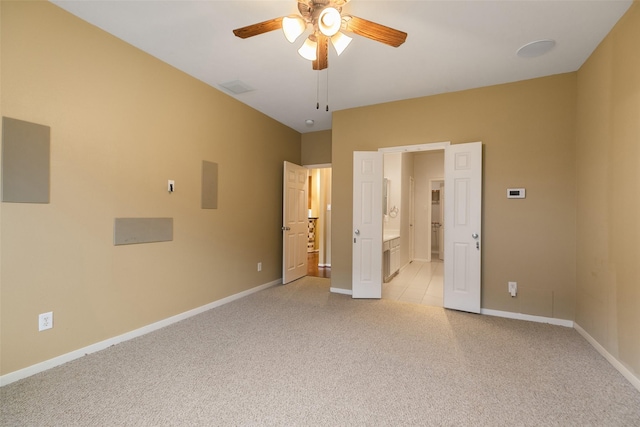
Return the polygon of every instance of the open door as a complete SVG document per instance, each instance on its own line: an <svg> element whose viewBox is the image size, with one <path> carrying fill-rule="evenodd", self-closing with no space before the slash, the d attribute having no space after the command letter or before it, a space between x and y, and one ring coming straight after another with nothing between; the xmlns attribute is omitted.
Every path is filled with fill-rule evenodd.
<svg viewBox="0 0 640 427"><path fill-rule="evenodd" d="M353 222L352 239L353 243L352 268L352 298L381 298L382 288L382 226L383 204L382 197L383 175L383 154L379 152L354 152L353 181Z"/></svg>
<svg viewBox="0 0 640 427"><path fill-rule="evenodd" d="M306 275L307 271L308 212L307 207L307 201L308 169L304 167L285 161L283 179L283 224L282 228L283 234L283 285Z"/></svg>
<svg viewBox="0 0 640 427"><path fill-rule="evenodd" d="M481 252L482 142L461 144L437 143L425 145L445 150L444 223L444 307L469 312L479 313L481 300ZM382 291L382 210L383 154L379 152L354 152L353 185L353 232L352 288L353 298L380 298ZM419 151L400 148L404 151Z"/></svg>
<svg viewBox="0 0 640 427"><path fill-rule="evenodd" d="M481 300L481 211L482 189L482 142L451 145L445 148L445 183L444 216L445 220L444 289L444 307L468 312L479 313Z"/></svg>

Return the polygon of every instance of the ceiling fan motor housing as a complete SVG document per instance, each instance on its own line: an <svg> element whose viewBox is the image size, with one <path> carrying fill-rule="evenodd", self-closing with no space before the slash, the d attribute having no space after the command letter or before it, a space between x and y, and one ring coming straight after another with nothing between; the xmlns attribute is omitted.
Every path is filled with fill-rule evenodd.
<svg viewBox="0 0 640 427"><path fill-rule="evenodd" d="M322 12L329 8L334 8L340 16L343 8L334 2L327 0L314 0L307 3L299 2L298 5L299 12L306 21L313 26L315 32L320 31L319 26ZM338 28L334 33L339 30L340 26Z"/></svg>

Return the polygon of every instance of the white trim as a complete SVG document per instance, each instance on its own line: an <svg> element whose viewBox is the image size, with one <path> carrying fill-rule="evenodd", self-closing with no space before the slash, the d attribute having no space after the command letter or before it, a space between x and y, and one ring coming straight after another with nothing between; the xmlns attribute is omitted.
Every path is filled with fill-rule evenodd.
<svg viewBox="0 0 640 427"><path fill-rule="evenodd" d="M331 287L330 290L331 293L335 293L347 295L352 295L352 290L351 290L340 288Z"/></svg>
<svg viewBox="0 0 640 427"><path fill-rule="evenodd" d="M586 331L576 323L574 323L574 329L588 341L610 364L617 370L640 392L640 378L636 376L616 358L612 355Z"/></svg>
<svg viewBox="0 0 640 427"><path fill-rule="evenodd" d="M321 169L332 168L332 164L331 163L328 163L324 164L319 164L305 165L301 165L309 169Z"/></svg>
<svg viewBox="0 0 640 427"><path fill-rule="evenodd" d="M388 153L405 152L409 152L430 151L443 149L452 144L448 141L446 142L438 142L421 144L405 146L385 147L377 149L379 152Z"/></svg>
<svg viewBox="0 0 640 427"><path fill-rule="evenodd" d="M318 264L318 267L323 268L331 268L331 264Z"/></svg>
<svg viewBox="0 0 640 427"><path fill-rule="evenodd" d="M509 312L496 310L486 309L480 309L480 314L493 316L513 319L529 321L540 323L547 323L559 326L570 327L570 328L574 327L574 322L570 320L531 315L520 313Z"/></svg>
<svg viewBox="0 0 640 427"><path fill-rule="evenodd" d="M87 355L146 334L157 330L183 320L257 292L282 283L282 278L277 280L261 285L182 313L159 321L126 333L88 346L36 364L2 376L0 376L0 387L28 377Z"/></svg>

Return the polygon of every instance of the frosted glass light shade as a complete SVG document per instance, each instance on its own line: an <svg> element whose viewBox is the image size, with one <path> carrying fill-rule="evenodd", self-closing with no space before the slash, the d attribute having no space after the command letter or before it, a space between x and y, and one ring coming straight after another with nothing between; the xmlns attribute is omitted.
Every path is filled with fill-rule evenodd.
<svg viewBox="0 0 640 427"><path fill-rule="evenodd" d="M302 47L297 52L304 58L311 61L315 61L317 58L317 42L313 41L309 38L307 38L304 43Z"/></svg>
<svg viewBox="0 0 640 427"><path fill-rule="evenodd" d="M284 17L282 21L282 28L286 38L291 44L305 31L306 27L306 22L302 18L298 16L293 15L288 17Z"/></svg>
<svg viewBox="0 0 640 427"><path fill-rule="evenodd" d="M330 37L337 33L340 29L341 25L341 16L337 9L332 7L328 7L323 9L318 18L318 27L321 32L326 36Z"/></svg>
<svg viewBox="0 0 640 427"><path fill-rule="evenodd" d="M342 53L350 43L352 40L352 38L340 32L331 37L331 41L338 55Z"/></svg>

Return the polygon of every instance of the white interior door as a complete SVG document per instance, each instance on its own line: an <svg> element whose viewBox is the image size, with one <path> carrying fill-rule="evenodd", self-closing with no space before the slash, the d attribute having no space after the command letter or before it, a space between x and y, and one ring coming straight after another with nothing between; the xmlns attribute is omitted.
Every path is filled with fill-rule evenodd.
<svg viewBox="0 0 640 427"><path fill-rule="evenodd" d="M283 189L283 285L306 275L307 271L308 214L307 203L308 168L284 161Z"/></svg>
<svg viewBox="0 0 640 427"><path fill-rule="evenodd" d="M352 239L353 243L352 294L353 298L381 298L382 284L382 226L383 204L382 197L383 175L383 154L379 152L354 152L353 177L353 222Z"/></svg>
<svg viewBox="0 0 640 427"><path fill-rule="evenodd" d="M445 226L444 235L445 243L444 266L444 307L469 312L479 313L481 298L481 220L482 180L482 142L451 145L445 148Z"/></svg>

